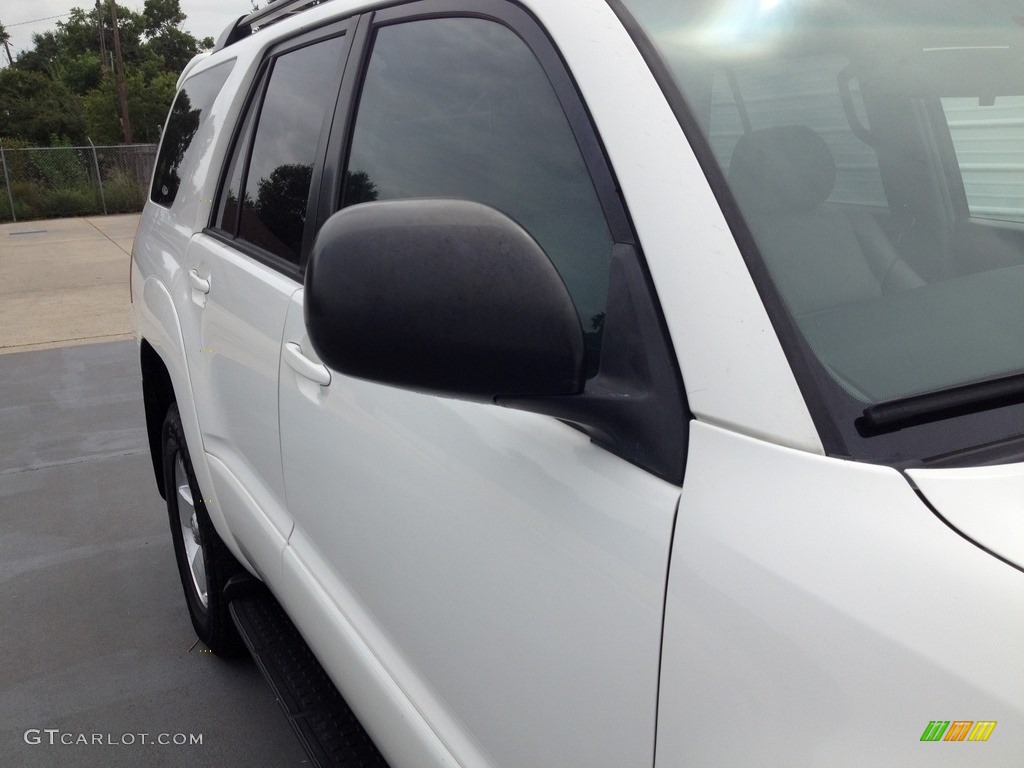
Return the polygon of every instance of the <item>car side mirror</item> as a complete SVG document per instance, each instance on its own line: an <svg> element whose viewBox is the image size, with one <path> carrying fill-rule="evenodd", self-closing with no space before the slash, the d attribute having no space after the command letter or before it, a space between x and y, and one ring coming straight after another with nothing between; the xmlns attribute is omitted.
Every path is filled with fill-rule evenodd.
<svg viewBox="0 0 1024 768"><path fill-rule="evenodd" d="M399 387L480 402L492 402L498 397L525 397L579 394L584 388L584 337L576 309L559 274L537 242L517 223L493 208L473 202L444 199L421 199L365 203L341 210L328 219L315 239L305 278L305 322L312 346L323 363L343 374Z"/></svg>

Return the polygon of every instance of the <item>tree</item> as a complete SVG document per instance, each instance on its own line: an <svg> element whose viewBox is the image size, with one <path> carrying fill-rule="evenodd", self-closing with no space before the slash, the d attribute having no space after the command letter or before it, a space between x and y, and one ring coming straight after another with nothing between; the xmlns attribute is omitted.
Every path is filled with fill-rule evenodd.
<svg viewBox="0 0 1024 768"><path fill-rule="evenodd" d="M73 8L68 18L57 23L56 30L33 35L33 49L20 54L14 66L21 70L38 72L62 82L80 96L99 81L103 63L99 57L101 36L106 50L111 52L113 44L109 5L105 3L87 13L82 8ZM119 33L124 60L128 66L140 65L150 55L144 46L142 38L143 23L142 15L122 9L119 13ZM91 62L96 71L86 79L75 65L68 64L77 60ZM75 73L80 82L88 82L89 86L84 90L77 90L74 83L63 80L66 72Z"/></svg>
<svg viewBox="0 0 1024 768"><path fill-rule="evenodd" d="M144 32L148 39L146 44L150 53L161 58L166 71L180 72L191 59L200 49L200 43L192 34L179 28L187 17L181 9L179 0L146 0L142 16L144 20Z"/></svg>
<svg viewBox="0 0 1024 768"><path fill-rule="evenodd" d="M180 8L179 0L145 0L144 10L142 14L144 21L144 33L150 38L156 37L170 29L177 31L187 17Z"/></svg>
<svg viewBox="0 0 1024 768"><path fill-rule="evenodd" d="M275 168L268 177L260 179L257 183L257 199L255 203L255 210L259 219L270 233L284 244L297 250L301 242L312 171L312 166L304 164L285 164Z"/></svg>
<svg viewBox="0 0 1024 768"><path fill-rule="evenodd" d="M33 140L45 145L51 133L84 141L86 133L96 141L115 143L123 140L121 122L117 102L117 85L110 66L114 43L111 0L99 0L88 11L74 7L67 18L57 22L55 29L33 36L33 48L14 59L11 69L43 78L50 84L44 86L38 79L30 78L39 88L41 119L24 124L15 131L0 131L9 135L33 136ZM124 69L129 121L136 141L155 142L173 96L177 75L200 49L200 42L180 26L187 19L180 6L180 0L145 0L143 11L138 13L117 5L117 29ZM58 119L60 113L40 102L63 103L64 121ZM6 99L0 106L10 114L23 114L21 109L8 108ZM56 126L59 130L46 130L44 126ZM0 42L5 33L0 25ZM213 41L203 41L209 48Z"/></svg>
<svg viewBox="0 0 1024 768"><path fill-rule="evenodd" d="M199 41L189 33L173 27L168 27L157 36L148 41L147 46L150 52L161 59L164 71L179 73L200 49Z"/></svg>
<svg viewBox="0 0 1024 768"><path fill-rule="evenodd" d="M156 72L138 68L127 73L126 84L128 107L132 122L134 140L143 143L155 143L159 140L161 128L174 96L177 75L156 68ZM85 120L90 138L98 144L119 144L123 138L118 101L117 83L112 74L108 74L98 87L89 92L83 99Z"/></svg>
<svg viewBox="0 0 1024 768"><path fill-rule="evenodd" d="M378 189L376 185L370 178L366 171L345 171L344 194L343 202L345 206L378 200Z"/></svg>
<svg viewBox="0 0 1024 768"><path fill-rule="evenodd" d="M81 103L67 88L39 73L20 71L14 67L0 71L0 135L22 138L43 146L48 145L52 137L64 137L74 142L85 142L85 123Z"/></svg>
<svg viewBox="0 0 1024 768"><path fill-rule="evenodd" d="M76 56L62 56L52 66L51 72L52 78L63 85L73 94L80 96L99 86L103 76L103 68L99 54L93 50Z"/></svg>

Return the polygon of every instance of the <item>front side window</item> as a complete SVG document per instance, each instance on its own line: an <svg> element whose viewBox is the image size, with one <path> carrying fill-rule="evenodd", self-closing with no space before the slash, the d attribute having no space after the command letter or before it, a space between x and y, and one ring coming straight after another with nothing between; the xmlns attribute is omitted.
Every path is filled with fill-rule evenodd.
<svg viewBox="0 0 1024 768"><path fill-rule="evenodd" d="M295 264L299 263L314 164L319 146L329 127L328 120L333 113L340 80L345 37L333 37L281 54L272 60L265 76L266 86L261 97L254 100L238 138L219 204L215 226L228 235Z"/></svg>
<svg viewBox="0 0 1024 768"><path fill-rule="evenodd" d="M407 22L381 28L376 35L358 107L342 197L343 206L376 200L424 197L461 198L490 205L520 223L539 243L559 271L577 307L588 344L588 366L595 372L604 317L612 239L585 162L554 90L535 56L519 37L503 25L479 19L449 18Z"/></svg>
<svg viewBox="0 0 1024 768"><path fill-rule="evenodd" d="M169 207L174 203L182 180L180 174L183 168L187 167L186 158L190 156L193 142L205 115L209 110L224 84L235 62L226 62L195 75L186 80L174 101L166 124L156 164L150 199L163 206Z"/></svg>

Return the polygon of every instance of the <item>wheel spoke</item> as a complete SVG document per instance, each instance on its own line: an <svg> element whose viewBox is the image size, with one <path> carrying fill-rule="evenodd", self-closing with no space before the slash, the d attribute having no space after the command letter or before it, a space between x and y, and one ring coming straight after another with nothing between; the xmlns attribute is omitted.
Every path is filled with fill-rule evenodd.
<svg viewBox="0 0 1024 768"><path fill-rule="evenodd" d="M179 452L175 461L175 473L176 499L179 525L183 543L185 560L188 565L194 589L200 602L205 608L208 604L208 592L204 553L193 496L181 454Z"/></svg>
<svg viewBox="0 0 1024 768"><path fill-rule="evenodd" d="M207 581L205 567L205 558L202 549L197 547L195 554L190 563L194 581L196 586L199 597L202 603L206 605L208 600L207 591Z"/></svg>

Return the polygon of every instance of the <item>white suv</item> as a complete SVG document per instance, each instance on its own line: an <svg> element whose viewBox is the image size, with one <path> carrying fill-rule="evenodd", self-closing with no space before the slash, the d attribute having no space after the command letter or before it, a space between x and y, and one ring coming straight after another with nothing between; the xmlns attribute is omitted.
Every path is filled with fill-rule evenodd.
<svg viewBox="0 0 1024 768"><path fill-rule="evenodd" d="M303 3L284 0L241 20L182 74L133 252L132 283L153 466L167 504L186 596L198 636L219 654L239 647L224 585L238 573L257 578L283 607L393 767L868 766L1019 766L1024 758L1024 45L1019 3L670 0L334 0L294 13Z"/></svg>

